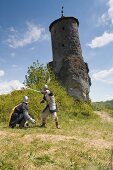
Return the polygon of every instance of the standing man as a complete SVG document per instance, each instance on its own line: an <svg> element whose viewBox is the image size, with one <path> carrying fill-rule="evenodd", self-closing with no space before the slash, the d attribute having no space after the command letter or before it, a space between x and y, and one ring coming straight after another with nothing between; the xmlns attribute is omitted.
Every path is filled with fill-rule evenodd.
<svg viewBox="0 0 113 170"><path fill-rule="evenodd" d="M47 104L43 111L41 115L42 121L42 125L41 123L40 127L46 127L46 120L50 111L51 114L53 119L54 119L56 126L56 128L61 128L59 126L57 114L57 107L55 102L55 98L53 92L48 89L48 85L45 84L42 91L40 92L44 95L43 98L40 103L44 103L46 100Z"/></svg>
<svg viewBox="0 0 113 170"><path fill-rule="evenodd" d="M24 128L26 121L30 121L31 123L35 124L35 120L29 115L28 110L28 97L26 96L23 97L23 102L18 105L15 107L10 119L9 126L9 127L13 128L16 127L16 123L17 125L18 123L20 128Z"/></svg>

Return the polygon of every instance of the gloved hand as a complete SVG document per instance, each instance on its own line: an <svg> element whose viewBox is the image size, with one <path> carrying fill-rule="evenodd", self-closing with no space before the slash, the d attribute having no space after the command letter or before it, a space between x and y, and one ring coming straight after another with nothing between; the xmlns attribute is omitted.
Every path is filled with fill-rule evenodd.
<svg viewBox="0 0 113 170"><path fill-rule="evenodd" d="M37 122L33 119L32 118L32 123L35 124Z"/></svg>

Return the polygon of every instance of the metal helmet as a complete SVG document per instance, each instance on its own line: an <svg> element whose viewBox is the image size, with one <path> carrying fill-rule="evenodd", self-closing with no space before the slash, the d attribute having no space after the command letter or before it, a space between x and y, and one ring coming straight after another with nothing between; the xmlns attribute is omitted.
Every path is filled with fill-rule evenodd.
<svg viewBox="0 0 113 170"><path fill-rule="evenodd" d="M46 83L43 88L46 89L48 89L48 85Z"/></svg>
<svg viewBox="0 0 113 170"><path fill-rule="evenodd" d="M23 102L26 103L28 103L28 96L24 96L23 98Z"/></svg>

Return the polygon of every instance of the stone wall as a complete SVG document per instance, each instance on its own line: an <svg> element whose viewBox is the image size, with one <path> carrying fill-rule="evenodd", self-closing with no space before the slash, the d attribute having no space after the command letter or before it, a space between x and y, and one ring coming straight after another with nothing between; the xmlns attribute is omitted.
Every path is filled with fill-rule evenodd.
<svg viewBox="0 0 113 170"><path fill-rule="evenodd" d="M54 26L51 27L50 32L51 30L52 47L53 55L53 59L54 69L57 74L60 70L62 66L62 62L64 58L70 55L70 56L75 55L73 56L78 56L82 58L82 52L79 37L78 29L78 25L75 19L76 18L70 17L64 17L60 19L55 23L54 22Z"/></svg>

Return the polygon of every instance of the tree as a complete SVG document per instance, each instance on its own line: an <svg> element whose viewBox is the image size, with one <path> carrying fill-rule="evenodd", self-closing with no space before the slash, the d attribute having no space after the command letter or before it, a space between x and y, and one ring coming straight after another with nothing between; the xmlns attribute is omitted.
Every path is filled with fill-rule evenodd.
<svg viewBox="0 0 113 170"><path fill-rule="evenodd" d="M42 85L47 83L50 78L50 76L49 69L45 66L44 65L39 63L38 60L36 62L32 62L34 63L29 67L28 68L27 75L25 75L25 79L24 84L29 87L30 87L34 88L32 87L38 88L36 87L40 88Z"/></svg>

